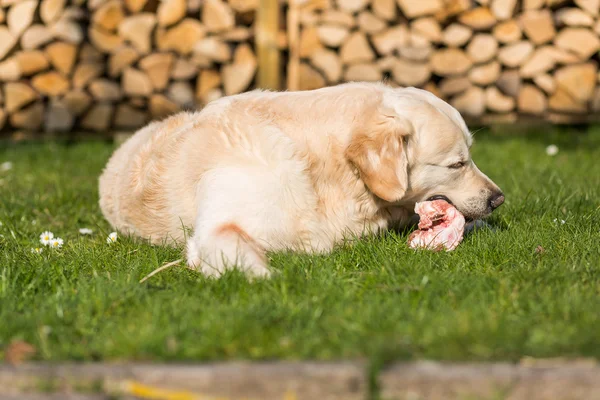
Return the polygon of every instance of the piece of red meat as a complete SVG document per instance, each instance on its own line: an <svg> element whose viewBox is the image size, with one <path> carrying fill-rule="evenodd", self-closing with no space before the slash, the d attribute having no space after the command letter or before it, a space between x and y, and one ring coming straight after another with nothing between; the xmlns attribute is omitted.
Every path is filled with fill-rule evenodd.
<svg viewBox="0 0 600 400"><path fill-rule="evenodd" d="M414 249L421 248L437 251L443 250L450 251L454 250L463 239L465 227L465 218L454 206L443 200L434 200L417 203L415 206L415 211L420 217L418 229L409 236L408 243L409 247Z"/></svg>

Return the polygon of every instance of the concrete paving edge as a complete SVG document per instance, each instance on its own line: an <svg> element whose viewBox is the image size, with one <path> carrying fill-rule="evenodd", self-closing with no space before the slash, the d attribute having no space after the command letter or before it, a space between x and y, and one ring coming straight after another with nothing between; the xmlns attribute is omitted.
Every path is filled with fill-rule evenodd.
<svg viewBox="0 0 600 400"><path fill-rule="evenodd" d="M0 399L27 394L46 392L104 394L114 398L164 399L233 400L298 400L302 399L337 400L364 400L367 396L368 386L365 373L366 367L360 363L277 362L267 363L256 363L234 362L197 365L133 364L23 364L17 367L0 366Z"/></svg>
<svg viewBox="0 0 600 400"><path fill-rule="evenodd" d="M49 364L41 363L23 364L17 367L0 364L0 400L26 399L37 400L63 399L94 400L119 399L211 400L369 400L368 364L357 362L325 363L313 362L234 362L196 365L168 364ZM455 364L422 361L418 362L394 364L379 372L378 388L380 400L465 400L469 399L498 400L582 400L600 399L600 365L592 360L569 361L559 360L525 360L518 364L501 363Z"/></svg>
<svg viewBox="0 0 600 400"><path fill-rule="evenodd" d="M382 372L379 377L380 395L381 400L464 400L468 399L489 400L583 400L600 399L600 366L593 360L568 361L560 360L525 360L519 364L498 363L492 364L443 364L431 362L423 362L394 365Z"/></svg>

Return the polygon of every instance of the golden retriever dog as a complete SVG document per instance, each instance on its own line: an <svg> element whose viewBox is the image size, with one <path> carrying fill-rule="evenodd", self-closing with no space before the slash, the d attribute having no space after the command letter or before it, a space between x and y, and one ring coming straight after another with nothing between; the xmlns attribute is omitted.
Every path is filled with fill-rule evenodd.
<svg viewBox="0 0 600 400"><path fill-rule="evenodd" d="M209 276L218 276L230 268L239 268L252 276L270 276L265 251L290 250L309 252L327 252L346 237L357 237L406 224L412 219L415 202L441 197L451 202L470 220L484 218L504 202L504 197L498 186L478 169L470 156L471 135L458 111L429 92L414 88L392 88L380 83L346 83L338 86L303 92L273 92L255 91L216 100L197 112L183 112L141 129L114 153L100 179L100 206L107 220L120 232L149 239L154 243L186 243L187 265ZM192 228L192 235L187 238L185 228Z"/></svg>

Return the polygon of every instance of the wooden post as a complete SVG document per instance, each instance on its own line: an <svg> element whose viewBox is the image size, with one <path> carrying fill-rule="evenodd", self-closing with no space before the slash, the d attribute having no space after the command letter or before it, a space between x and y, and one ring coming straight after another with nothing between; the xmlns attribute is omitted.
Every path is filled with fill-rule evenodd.
<svg viewBox="0 0 600 400"><path fill-rule="evenodd" d="M299 6L297 0L289 0L288 4L289 6L287 18L288 45L289 53L289 57L287 69L287 89L291 91L297 91L299 88L299 69L300 63L299 30Z"/></svg>
<svg viewBox="0 0 600 400"><path fill-rule="evenodd" d="M260 0L259 7L257 14L257 29L255 41L258 57L258 87L266 89L280 90L280 57L277 38L279 30L279 16L280 12L279 5L279 0Z"/></svg>

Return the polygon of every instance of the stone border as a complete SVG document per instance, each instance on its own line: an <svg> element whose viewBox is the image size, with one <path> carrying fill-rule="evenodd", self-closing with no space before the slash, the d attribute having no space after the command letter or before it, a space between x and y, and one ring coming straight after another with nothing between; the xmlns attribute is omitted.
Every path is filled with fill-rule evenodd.
<svg viewBox="0 0 600 400"><path fill-rule="evenodd" d="M321 363L313 362L301 363L287 362L255 363L233 362L227 363L196 365L134 364L24 364L18 367L0 366L0 399L23 398L24 394L44 392L48 395L53 392L90 394L95 399L100 393L114 398L121 398L197 400L286 400L312 399L317 400L365 400L368 389L364 363Z"/></svg>
<svg viewBox="0 0 600 400"><path fill-rule="evenodd" d="M600 399L600 364L593 360L572 361L558 360L525 360L518 364L492 363L451 364L425 361L395 364L379 372L376 389L369 387L369 364L358 362L323 363L315 362L237 362L196 365L174 364L51 364L40 363L24 364L17 367L0 364L0 400L26 399L37 400L61 399L100 400L116 399L217 400L406 400L462 400L466 399L507 400L583 400Z"/></svg>
<svg viewBox="0 0 600 400"><path fill-rule="evenodd" d="M466 399L505 400L583 400L600 399L600 365L592 360L573 361L555 360L525 360L518 365L505 363L459 364L443 364L431 362L420 362L412 364L398 364L385 370L379 377L381 400L423 399L432 400L461 400Z"/></svg>

